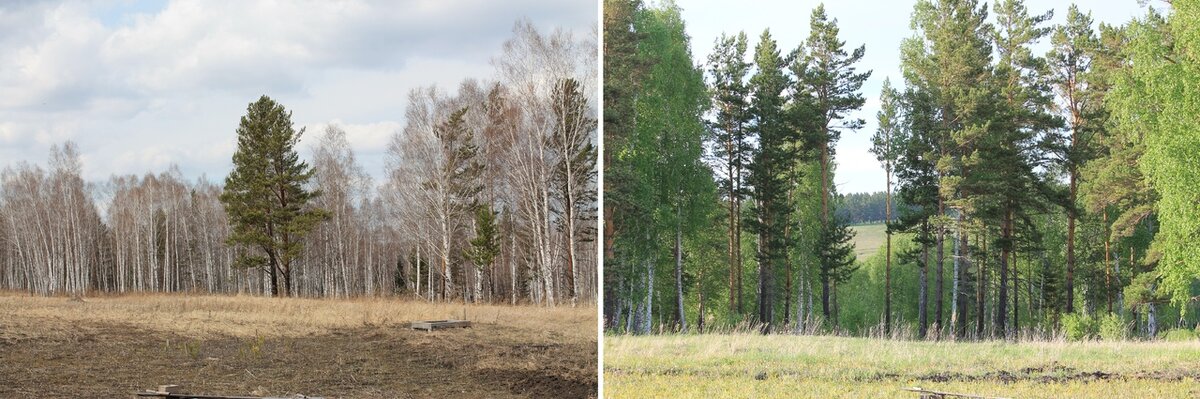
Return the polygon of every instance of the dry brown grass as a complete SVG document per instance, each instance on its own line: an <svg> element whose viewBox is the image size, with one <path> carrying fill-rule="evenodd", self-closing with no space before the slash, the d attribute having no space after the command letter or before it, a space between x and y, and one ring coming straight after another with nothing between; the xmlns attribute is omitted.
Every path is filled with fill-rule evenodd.
<svg viewBox="0 0 1200 399"><path fill-rule="evenodd" d="M572 340L596 337L596 307L590 306L545 308L528 306L520 306L431 303L419 301L377 298L339 299L276 298L249 296L134 294L76 299L60 297L39 297L10 292L0 292L0 326L34 322L41 328L23 328L26 332L54 334L79 322L97 322L127 324L137 328L180 333L198 338L221 334L245 337L262 335L291 337L325 333L332 329L365 326L402 326L411 321L453 318L470 320L476 323L536 330L560 334Z"/></svg>

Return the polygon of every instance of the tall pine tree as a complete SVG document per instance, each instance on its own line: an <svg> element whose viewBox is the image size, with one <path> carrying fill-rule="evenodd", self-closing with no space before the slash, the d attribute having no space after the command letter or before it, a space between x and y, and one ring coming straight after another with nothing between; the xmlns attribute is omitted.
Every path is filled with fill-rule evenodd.
<svg viewBox="0 0 1200 399"><path fill-rule="evenodd" d="M1078 199L1081 166L1087 162L1091 156L1087 145L1098 126L1096 114L1100 107L1096 97L1097 91L1090 83L1091 65L1099 43L1091 27L1092 21L1090 14L1081 13L1073 4L1068 10L1066 23L1055 30L1052 37L1053 49L1048 57L1054 76L1054 85L1062 102L1061 108L1065 111L1069 133L1066 144L1061 146L1062 162L1068 173L1068 195L1064 203L1068 219L1066 245L1067 293L1067 312L1073 312L1074 274L1076 267L1076 225L1079 218Z"/></svg>
<svg viewBox="0 0 1200 399"><path fill-rule="evenodd" d="M604 305L605 324L607 328L618 328L621 322L620 316L632 314L633 284L627 279L634 276L637 260L646 258L647 238L643 230L648 211L642 206L646 185L637 170L645 158L637 149L636 124L634 106L648 67L646 59L639 56L638 47L645 35L635 28L642 11L642 3L638 0L605 0L603 10L603 69L607 78L603 80L604 158L603 194L605 206L603 219L604 283Z"/></svg>
<svg viewBox="0 0 1200 399"><path fill-rule="evenodd" d="M754 119L754 125L759 141L759 147L753 156L748 182L753 189L753 203L754 219L748 224L758 235L757 261L759 269L757 319L764 333L770 332L774 321L774 300L776 296L775 278L778 268L786 262L788 244L785 233L790 217L791 207L787 200L788 177L795 155L792 144L795 139L795 132L789 126L785 117L783 94L789 83L783 72L784 63L776 44L769 31L765 29L755 50L755 65L758 71L750 80L752 94L751 109Z"/></svg>
<svg viewBox="0 0 1200 399"><path fill-rule="evenodd" d="M974 0L920 0L915 6L913 21L917 36L906 42L903 64L907 80L919 82L928 96L935 121L931 135L937 152L930 157L936 166L938 185L937 208L932 222L936 230L936 244L935 308L934 325L944 326L943 288L945 235L949 227L958 229L957 249L961 252L954 257L951 323L957 335L962 336L966 328L966 271L970 269L971 249L967 242L971 234L966 216L973 210L973 195L967 184L971 171L963 161L973 153L976 140L987 132L988 115L984 108L991 99L991 27L987 22L987 7Z"/></svg>
<svg viewBox="0 0 1200 399"><path fill-rule="evenodd" d="M749 110L749 87L745 81L752 65L745 60L747 49L747 38L744 32L740 32L735 36L722 35L717 41L713 52L709 57L708 71L712 102L712 110L716 120L711 124L712 138L712 151L725 175L719 182L727 202L728 230L728 263L729 309L731 315L740 314L744 311L742 273L743 258L741 250L741 211L742 201L745 196L745 180L752 150L750 125L751 117Z"/></svg>
<svg viewBox="0 0 1200 399"><path fill-rule="evenodd" d="M880 110L877 114L878 126L877 132L872 137L872 146L871 151L884 168L886 193L885 204L885 223L892 223L892 191L893 175L900 153L903 135L901 131L903 124L901 117L901 100L900 95L891 85L890 80L885 79L880 96ZM886 231L885 260L885 287L884 292L885 298L884 319L885 333L890 334L892 309L891 302L892 240L892 232L890 228Z"/></svg>
<svg viewBox="0 0 1200 399"><path fill-rule="evenodd" d="M999 100L990 103L997 106L996 114L988 125L990 131L976 143L976 153L964 163L975 171L970 192L977 193L976 210L987 225L999 226L1000 232L992 248L999 249L999 279L994 326L1007 338L1013 333L1007 317L1011 255L1015 246L1017 223L1031 213L1044 211L1051 192L1035 170L1044 156L1035 143L1060 127L1061 121L1050 112L1053 100L1049 84L1047 62L1034 54L1031 48L1052 31L1043 25L1053 14L1030 15L1021 0L1005 0L996 5L997 21L994 36L999 55L995 72L996 95Z"/></svg>
<svg viewBox="0 0 1200 399"><path fill-rule="evenodd" d="M847 114L861 108L866 100L860 92L863 83L871 75L870 71L858 73L855 66L865 54L865 46L860 46L848 54L845 49L845 42L839 39L837 20L828 18L823 3L813 10L810 20L810 35L804 45L802 61L805 65L802 75L797 77L795 91L806 94L811 100L814 123L801 125L805 147L814 150L820 166L821 196L821 226L825 236L836 236L831 215L833 194L832 183L834 148L843 130L853 131L862 127L864 120L856 118L848 118ZM832 289L837 287L824 277L841 275L835 270L843 260L821 257L823 313L828 320L830 314L829 303ZM822 248L821 253L839 253L835 248ZM825 244L832 245L837 241L823 240Z"/></svg>
<svg viewBox="0 0 1200 399"><path fill-rule="evenodd" d="M245 251L239 251L238 264L249 267L267 267L270 272L272 292L275 296L290 296L292 285L291 265L293 260L300 256L303 244L302 238L320 221L327 217L326 211L311 206L310 201L320 194L305 188L315 171L305 162L300 160L295 148L304 130L294 131L290 113L281 105L265 95L249 105L236 131L238 145L233 157L234 168L225 180L224 191L220 197L233 229L229 239L231 243L250 247Z"/></svg>

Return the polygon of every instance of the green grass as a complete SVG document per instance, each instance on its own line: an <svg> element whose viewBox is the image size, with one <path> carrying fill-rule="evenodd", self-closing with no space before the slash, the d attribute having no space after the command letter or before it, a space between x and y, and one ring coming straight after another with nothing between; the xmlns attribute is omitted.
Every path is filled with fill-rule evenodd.
<svg viewBox="0 0 1200 399"><path fill-rule="evenodd" d="M880 247L884 246L886 242L886 225L881 223L879 224L854 225L849 227L856 233L853 241L855 245L855 253L859 260L864 260L868 257L876 254Z"/></svg>
<svg viewBox="0 0 1200 399"><path fill-rule="evenodd" d="M1200 397L1200 341L1180 342L1026 342L1020 343L986 342L959 343L898 341L843 337L736 334L729 335L653 336L648 337L612 336L605 337L605 398L672 397L809 397L832 398L882 397L917 398L900 388L917 386L927 389L989 396L1023 398Z"/></svg>

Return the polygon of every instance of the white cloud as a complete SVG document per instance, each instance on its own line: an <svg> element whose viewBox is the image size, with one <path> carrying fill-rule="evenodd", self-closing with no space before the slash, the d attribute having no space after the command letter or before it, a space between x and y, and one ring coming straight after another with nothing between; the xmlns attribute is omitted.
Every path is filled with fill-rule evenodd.
<svg viewBox="0 0 1200 399"><path fill-rule="evenodd" d="M141 174L178 164L189 179L204 174L216 181L227 173L235 144L234 130L248 103L266 93L291 109L296 126L317 126L335 121L345 129L368 174L380 175L387 138L402 125L409 89L432 84L451 89L464 78L487 78L494 74L489 60L499 52L515 21L526 16L545 32L561 25L583 38L596 23L596 2L589 0L558 1L520 0L501 2L480 0L340 1L277 2L273 1L204 1L181 0L164 3L17 2L0 5L0 101L0 167L20 161L44 163L50 145L70 139L78 143L85 159L84 178L99 181L113 174ZM309 137L316 137L320 129L310 128Z"/></svg>
<svg viewBox="0 0 1200 399"><path fill-rule="evenodd" d="M302 139L302 146L312 149L324 134L327 126L335 126L345 131L347 140L351 145L351 149L358 153L380 152L385 149L393 134L404 127L399 121L385 121L363 124L349 124L338 119L322 123L305 125L306 131Z"/></svg>
<svg viewBox="0 0 1200 399"><path fill-rule="evenodd" d="M150 146L139 148L130 148L117 154L113 160L116 164L115 166L119 169L143 170L148 172L152 171L157 172L166 169L171 163L173 159L178 159L178 155L172 153L175 151L159 146Z"/></svg>
<svg viewBox="0 0 1200 399"><path fill-rule="evenodd" d="M16 132L14 124L9 122L0 122L0 144L9 145L16 143L19 137Z"/></svg>

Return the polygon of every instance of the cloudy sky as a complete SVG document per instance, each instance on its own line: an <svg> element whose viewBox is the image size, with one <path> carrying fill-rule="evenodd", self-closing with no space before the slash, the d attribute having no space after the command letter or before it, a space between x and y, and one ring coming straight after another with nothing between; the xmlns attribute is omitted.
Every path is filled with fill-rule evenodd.
<svg viewBox="0 0 1200 399"><path fill-rule="evenodd" d="M494 77L491 59L499 54L517 19L527 18L544 33L561 27L582 38L594 34L598 10L595 0L410 0L369 2L355 1L128 1L0 2L0 167L26 161L44 166L50 146L70 139L81 147L85 180L102 181L113 175L162 171L176 163L190 180L205 174L210 181L221 181L230 169L236 127L248 104L266 93L293 111L293 123L309 128L300 153L306 158L324 125L335 123L344 128L364 168L378 179L382 174L384 149L390 136L402 126L407 94L412 88L433 84L453 90L462 79Z"/></svg>
<svg viewBox="0 0 1200 399"><path fill-rule="evenodd" d="M838 171L834 178L840 193L884 191L884 172L870 151L870 138L877 125L874 120L879 107L878 95L885 77L890 77L894 87L901 84L899 45L903 38L912 36L908 23L915 0L847 0L825 2L827 13L838 20L842 38L849 48L865 44L866 53L858 69L875 71L862 89L868 101L857 117L867 120L865 128L857 132L846 132L837 146ZM733 34L743 29L751 40L751 52L761 32L768 27L783 52L789 51L802 43L808 36L809 17L813 8L821 2L816 0L758 0L751 2L732 0L678 0L691 39L693 54L698 63L706 61L716 39L724 32ZM1083 11L1091 10L1094 21L1120 25L1136 16L1144 16L1148 9L1139 5L1137 0L1105 0L1101 1L1077 1ZM1071 0L1026 0L1032 14L1052 9L1056 12L1052 23L1062 23ZM1048 40L1041 50L1049 50ZM1158 9L1162 4L1151 3Z"/></svg>

